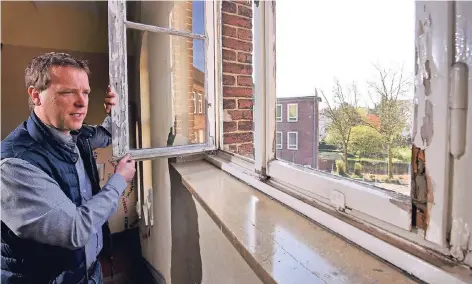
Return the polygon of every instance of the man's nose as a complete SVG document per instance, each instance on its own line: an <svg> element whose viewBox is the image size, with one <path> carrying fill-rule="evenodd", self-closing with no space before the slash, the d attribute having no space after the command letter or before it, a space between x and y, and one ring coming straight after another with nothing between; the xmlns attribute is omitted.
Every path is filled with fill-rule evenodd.
<svg viewBox="0 0 472 284"><path fill-rule="evenodd" d="M74 107L81 107L79 108L86 107L88 104L88 95L87 95L82 94L78 95L74 105L76 106Z"/></svg>

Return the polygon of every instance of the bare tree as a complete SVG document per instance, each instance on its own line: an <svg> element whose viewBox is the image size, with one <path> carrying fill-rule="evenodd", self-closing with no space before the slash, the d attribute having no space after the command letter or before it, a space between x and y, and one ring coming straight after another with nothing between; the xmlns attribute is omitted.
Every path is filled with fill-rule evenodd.
<svg viewBox="0 0 472 284"><path fill-rule="evenodd" d="M412 81L404 74L403 67L398 70L386 69L378 65L374 65L376 72L376 78L372 81L368 81L369 94L374 104L374 112L379 117L380 123L378 130L382 136L387 149L388 157L388 177L393 179L393 148L398 141L402 140L401 134L407 125L408 109L409 102L405 101L407 93L411 92Z"/></svg>
<svg viewBox="0 0 472 284"><path fill-rule="evenodd" d="M352 129L356 126L362 123L362 119L358 109L358 102L359 92L356 84L354 83L347 87L343 87L338 79L335 79L335 84L332 91L333 97L331 102L327 98L322 90L320 90L325 102L326 102L327 106L324 110L324 116L330 120L330 124L328 130L327 140L329 144L334 144L341 148L346 169L348 172L348 155Z"/></svg>

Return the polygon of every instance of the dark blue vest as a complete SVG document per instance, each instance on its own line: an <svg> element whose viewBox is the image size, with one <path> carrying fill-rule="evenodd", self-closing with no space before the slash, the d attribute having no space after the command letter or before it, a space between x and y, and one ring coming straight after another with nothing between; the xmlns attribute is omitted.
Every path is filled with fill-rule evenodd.
<svg viewBox="0 0 472 284"><path fill-rule="evenodd" d="M1 283L49 283L55 281L55 283L87 283L86 275L85 248L71 250L55 246L42 244L38 242L17 237L5 224L1 221ZM82 200L79 187L79 179L75 164L78 159L78 154L56 141L52 136L48 128L32 113L27 121L19 126L1 142L1 159L8 158L17 158L27 161L40 169L50 176L57 182L64 193L76 206L80 206ZM85 125L77 134L77 144L95 195L100 189L97 168L89 141L93 131ZM108 251L111 245L108 224L103 225L104 251Z"/></svg>

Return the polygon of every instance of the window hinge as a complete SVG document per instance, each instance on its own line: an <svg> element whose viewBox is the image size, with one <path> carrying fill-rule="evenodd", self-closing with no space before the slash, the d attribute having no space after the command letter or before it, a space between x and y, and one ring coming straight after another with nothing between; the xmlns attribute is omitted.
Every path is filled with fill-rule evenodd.
<svg viewBox="0 0 472 284"><path fill-rule="evenodd" d="M450 153L456 160L463 155L465 151L466 136L467 102L467 94L468 70L467 65L461 62L457 62L452 65L451 73L450 110Z"/></svg>

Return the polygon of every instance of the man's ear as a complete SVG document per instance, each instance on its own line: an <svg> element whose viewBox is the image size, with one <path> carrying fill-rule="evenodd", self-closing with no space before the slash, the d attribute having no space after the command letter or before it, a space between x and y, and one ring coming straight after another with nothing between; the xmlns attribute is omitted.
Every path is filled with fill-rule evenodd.
<svg viewBox="0 0 472 284"><path fill-rule="evenodd" d="M38 90L32 86L31 85L28 89L28 94L33 102L35 106L37 106L41 105L41 103L40 94Z"/></svg>

